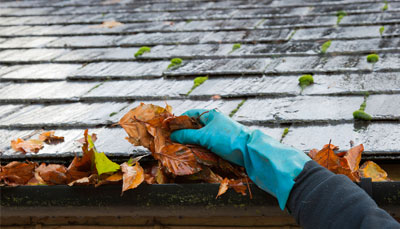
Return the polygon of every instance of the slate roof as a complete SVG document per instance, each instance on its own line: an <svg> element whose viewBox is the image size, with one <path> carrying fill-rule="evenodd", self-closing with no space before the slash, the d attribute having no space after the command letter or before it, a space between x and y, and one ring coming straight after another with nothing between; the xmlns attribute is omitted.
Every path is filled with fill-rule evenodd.
<svg viewBox="0 0 400 229"><path fill-rule="evenodd" d="M30 158L68 158L81 151L75 140L81 138L85 128L98 134L97 149L115 156L143 153L145 149L132 147L124 138L126 134L121 128L113 126L127 111L142 102L164 105L165 100L173 107L176 115L192 108L217 108L228 115L240 106L232 118L252 128L260 128L276 139L281 139L284 128L289 127L289 134L281 141L305 151L315 148L320 148L330 140L344 150L350 148L350 142L365 144L365 158L400 158L400 152L400 51L400 1L388 1L388 9L384 11L385 2L372 0L353 1L347 0L324 1L320 0L233 0L229 1L193 0L141 0L101 1L59 0L55 1L37 0L14 1L0 0L0 149L3 160ZM64 136L66 141L60 145L47 146L37 154L20 154L10 150L10 140L20 137L35 136L41 128L57 131L56 135ZM369 92L366 110L373 117L370 123L354 121L352 114L362 104L365 92ZM304 73L314 73L315 84L301 92L297 79ZM187 96L195 76L209 75L209 79ZM110 20L115 20L125 24L112 28L100 28L95 26ZM167 69L170 59L176 57L183 58L183 64L175 69ZM137 58L133 55L143 45L152 47L151 52ZM369 53L379 53L380 61L373 65L365 61ZM333 41L324 56L320 52L320 45L329 40ZM340 9L348 13L337 26L337 13ZM232 52L232 45L240 42L242 47ZM220 95L222 99L212 100L212 95ZM381 35L379 31L383 25L385 29Z"/></svg>

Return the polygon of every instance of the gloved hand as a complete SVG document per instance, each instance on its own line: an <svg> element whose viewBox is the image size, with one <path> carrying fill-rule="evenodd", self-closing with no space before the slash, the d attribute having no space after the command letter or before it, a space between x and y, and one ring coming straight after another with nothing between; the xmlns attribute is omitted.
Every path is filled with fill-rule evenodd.
<svg viewBox="0 0 400 229"><path fill-rule="evenodd" d="M275 196L278 200L281 209L284 209L295 179L303 169L306 162L311 160L306 154L301 151L282 144L259 130L251 130L219 112L215 110L210 110L194 109L181 114L196 118L200 116L200 122L205 126L200 129L191 129L177 130L171 134L171 140L184 144L195 144L200 145L210 150L216 154L227 160L244 167L251 180L262 189Z"/></svg>

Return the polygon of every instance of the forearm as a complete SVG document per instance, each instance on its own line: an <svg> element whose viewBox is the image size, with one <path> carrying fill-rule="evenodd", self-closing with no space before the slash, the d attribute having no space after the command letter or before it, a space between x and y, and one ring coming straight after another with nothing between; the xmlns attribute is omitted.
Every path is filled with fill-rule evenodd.
<svg viewBox="0 0 400 229"><path fill-rule="evenodd" d="M304 228L396 228L400 228L400 225L386 212L378 207L365 191L360 188L346 177L342 175L336 175L322 167L313 161L309 161L295 181L295 184L288 199L287 206L289 210L299 224Z"/></svg>

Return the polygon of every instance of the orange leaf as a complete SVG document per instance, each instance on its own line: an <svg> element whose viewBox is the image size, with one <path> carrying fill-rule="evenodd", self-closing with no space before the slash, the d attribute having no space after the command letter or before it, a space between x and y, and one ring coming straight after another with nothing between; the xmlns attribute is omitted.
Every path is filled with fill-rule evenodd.
<svg viewBox="0 0 400 229"><path fill-rule="evenodd" d="M223 194L228 190L229 181L228 178L224 178L222 182L220 184L218 193L216 197L217 198Z"/></svg>
<svg viewBox="0 0 400 229"><path fill-rule="evenodd" d="M247 195L246 191L247 189L246 185L243 183L242 179L238 179L238 180L231 179L230 181L229 179L229 187L233 188L237 193L241 193L243 195Z"/></svg>
<svg viewBox="0 0 400 229"><path fill-rule="evenodd" d="M28 162L26 163L13 161L6 165L1 167L0 177L0 181L1 180L8 185L14 186L19 185L23 185L25 184L34 177L34 171L37 164L32 162Z"/></svg>
<svg viewBox="0 0 400 229"><path fill-rule="evenodd" d="M30 152L34 153L38 153L40 149L41 149L45 146L43 146L43 141L35 139L31 139L26 141L22 139L18 138L17 140L12 140L11 142L11 146L13 150L22 152L23 154Z"/></svg>
<svg viewBox="0 0 400 229"><path fill-rule="evenodd" d="M48 144L57 144L63 142L64 142L64 137L59 136L55 136L55 131L48 131L39 135L39 140L40 140Z"/></svg>
<svg viewBox="0 0 400 229"><path fill-rule="evenodd" d="M338 147L331 144L326 144L323 149L317 152L312 159L322 166L337 174L342 174L348 176L351 180L356 181L360 180L357 171L352 171L350 168L349 163L346 157L340 157L334 153L333 149L334 150L338 149ZM353 156L360 151L354 150L353 150L350 157L350 155L349 154L349 158L354 161L356 161L357 157Z"/></svg>
<svg viewBox="0 0 400 229"><path fill-rule="evenodd" d="M144 181L144 171L143 169L138 162L133 166L128 165L126 162L121 165L121 169L123 173L123 184L122 191L121 195L127 190L136 188L138 186Z"/></svg>
<svg viewBox="0 0 400 229"><path fill-rule="evenodd" d="M387 174L380 166L375 163L371 161L367 161L360 167L359 172L361 177L367 178L371 178L373 182L380 181L386 181L390 180L387 176Z"/></svg>
<svg viewBox="0 0 400 229"><path fill-rule="evenodd" d="M364 148L362 144L359 145L354 147L348 150L344 157L345 158L347 159L350 170L353 171L353 172L358 170L360 161L361 161L361 155L364 150Z"/></svg>

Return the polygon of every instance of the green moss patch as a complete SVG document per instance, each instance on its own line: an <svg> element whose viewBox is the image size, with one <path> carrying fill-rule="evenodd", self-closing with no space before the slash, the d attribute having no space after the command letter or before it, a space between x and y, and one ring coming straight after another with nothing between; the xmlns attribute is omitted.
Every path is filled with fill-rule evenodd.
<svg viewBox="0 0 400 229"><path fill-rule="evenodd" d="M369 121L372 119L371 115L365 112L366 104L367 99L369 95L369 93L365 93L364 97L364 101L363 102L360 106L359 110L354 111L353 114L354 119Z"/></svg>
<svg viewBox="0 0 400 229"><path fill-rule="evenodd" d="M326 42L322 44L321 49L321 53L324 54L325 54L328 49L331 45L331 40L327 41Z"/></svg>
<svg viewBox="0 0 400 229"><path fill-rule="evenodd" d="M289 128L285 128L283 132L281 137L280 142L282 142L285 137L289 132Z"/></svg>
<svg viewBox="0 0 400 229"><path fill-rule="evenodd" d="M135 57L136 58L142 55L146 52L150 52L151 50L151 48L146 46L141 47L134 55Z"/></svg>
<svg viewBox="0 0 400 229"><path fill-rule="evenodd" d="M230 112L229 117L233 117L244 103L245 103L246 99L245 99L240 102L242 103L239 103L235 109L231 111L231 114Z"/></svg>
<svg viewBox="0 0 400 229"><path fill-rule="evenodd" d="M241 46L241 44L239 43L235 43L237 44L234 44L232 48L232 52L240 48Z"/></svg>
<svg viewBox="0 0 400 229"><path fill-rule="evenodd" d="M357 110L353 112L353 115L354 119L369 121L372 119L371 115L367 114L365 111L359 110Z"/></svg>
<svg viewBox="0 0 400 229"><path fill-rule="evenodd" d="M381 28L380 26L379 32L381 36L382 36L385 29L383 25Z"/></svg>
<svg viewBox="0 0 400 229"><path fill-rule="evenodd" d="M182 64L182 59L180 58L174 58L172 59L171 59L170 63L167 68L167 69L178 66Z"/></svg>
<svg viewBox="0 0 400 229"><path fill-rule="evenodd" d="M208 76L203 76L205 77L196 77L193 82L193 85L191 89L187 94L188 95L196 88L202 84L207 80L208 80Z"/></svg>
<svg viewBox="0 0 400 229"><path fill-rule="evenodd" d="M339 24L342 19L346 16L347 16L347 13L346 12L341 10L342 11L338 11L336 15L337 17L337 24Z"/></svg>
<svg viewBox="0 0 400 229"><path fill-rule="evenodd" d="M314 83L314 80L312 75L308 74L306 75L301 76L298 80L299 81L299 85L303 91L307 86L308 86Z"/></svg>
<svg viewBox="0 0 400 229"><path fill-rule="evenodd" d="M384 0L385 4L382 8L382 11L384 11L388 10L388 3L389 2L385 1Z"/></svg>
<svg viewBox="0 0 400 229"><path fill-rule="evenodd" d="M376 54L371 54L367 56L367 62L371 63L375 63L379 61L379 56Z"/></svg>
<svg viewBox="0 0 400 229"><path fill-rule="evenodd" d="M113 112L109 114L109 117L111 117L117 114L117 112Z"/></svg>

